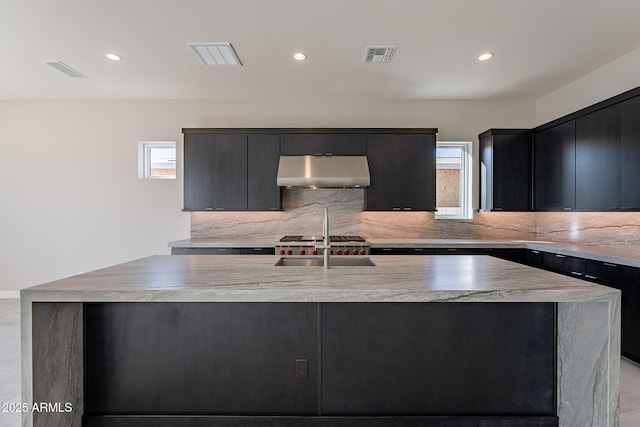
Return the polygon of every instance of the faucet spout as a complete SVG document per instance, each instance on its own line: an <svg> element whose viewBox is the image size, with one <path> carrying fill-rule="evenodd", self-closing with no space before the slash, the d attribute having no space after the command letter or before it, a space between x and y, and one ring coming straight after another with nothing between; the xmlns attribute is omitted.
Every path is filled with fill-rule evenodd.
<svg viewBox="0 0 640 427"><path fill-rule="evenodd" d="M315 248L318 249L323 249L323 259L324 257L323 267L325 270L330 268L329 261L330 249L331 247L329 227L329 218L328 207L325 207L323 213L323 223L322 227L323 235L323 243L321 246L316 243Z"/></svg>

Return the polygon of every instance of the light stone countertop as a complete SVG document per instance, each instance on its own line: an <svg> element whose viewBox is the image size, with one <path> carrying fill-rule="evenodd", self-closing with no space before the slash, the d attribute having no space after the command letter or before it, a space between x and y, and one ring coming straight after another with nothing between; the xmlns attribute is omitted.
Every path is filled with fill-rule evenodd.
<svg viewBox="0 0 640 427"><path fill-rule="evenodd" d="M510 249L524 248L606 262L635 267L640 267L640 250L636 250L577 244L540 241L508 240L439 239L404 239L388 238L384 239L368 238L367 240L373 248L479 248ZM250 239L241 239L221 238L219 239L188 239L170 242L168 246L179 248L233 248L254 247L269 248L274 247L275 239L262 238Z"/></svg>
<svg viewBox="0 0 640 427"><path fill-rule="evenodd" d="M392 255L370 256L377 265L370 267L335 267L326 271L319 267L285 267L273 266L279 256L225 255L157 255L21 290L21 298L30 301L235 301L312 302L464 302L476 301L513 302L576 302L606 300L619 294L618 290L488 256L447 255L429 256L400 256Z"/></svg>

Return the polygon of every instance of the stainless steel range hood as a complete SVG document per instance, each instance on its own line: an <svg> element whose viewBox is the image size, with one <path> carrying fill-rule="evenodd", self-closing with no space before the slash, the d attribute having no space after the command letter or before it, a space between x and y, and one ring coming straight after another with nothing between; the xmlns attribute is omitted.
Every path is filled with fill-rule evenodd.
<svg viewBox="0 0 640 427"><path fill-rule="evenodd" d="M281 156L277 176L277 185L283 187L324 188L355 188L370 186L370 177L368 163L366 156L318 156L306 155L304 156Z"/></svg>

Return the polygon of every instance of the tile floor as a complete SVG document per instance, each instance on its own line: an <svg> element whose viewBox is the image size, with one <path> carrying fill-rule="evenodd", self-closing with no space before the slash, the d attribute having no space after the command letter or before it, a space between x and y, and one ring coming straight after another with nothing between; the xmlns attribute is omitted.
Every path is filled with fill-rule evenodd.
<svg viewBox="0 0 640 427"><path fill-rule="evenodd" d="M0 404L21 401L20 392L20 316L19 299L0 299ZM622 358L621 368L620 427L640 427L640 366L639 365ZM20 427L20 414L0 412L0 427Z"/></svg>

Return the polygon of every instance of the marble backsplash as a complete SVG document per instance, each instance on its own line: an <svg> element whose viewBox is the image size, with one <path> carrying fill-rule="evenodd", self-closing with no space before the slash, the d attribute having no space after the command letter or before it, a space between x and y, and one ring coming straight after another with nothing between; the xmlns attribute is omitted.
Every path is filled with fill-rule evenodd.
<svg viewBox="0 0 640 427"><path fill-rule="evenodd" d="M288 189L283 191L283 212L195 212L191 214L191 238L270 238L277 239L288 234L321 235L323 206L329 206L331 235L359 235L369 238L473 239L495 239L540 240L589 244L640 250L640 213L577 213L507 212L475 213L473 220L451 220L435 219L432 212L364 212L364 189Z"/></svg>
<svg viewBox="0 0 640 427"><path fill-rule="evenodd" d="M539 212L537 216L536 234L539 240L547 240L557 242L565 242L595 245L628 249L640 250L640 212Z"/></svg>

